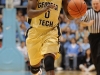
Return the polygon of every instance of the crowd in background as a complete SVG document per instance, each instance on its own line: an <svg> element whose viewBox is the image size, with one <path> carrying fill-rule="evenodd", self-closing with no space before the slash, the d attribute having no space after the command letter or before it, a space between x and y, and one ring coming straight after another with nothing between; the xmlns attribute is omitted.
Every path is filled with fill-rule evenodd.
<svg viewBox="0 0 100 75"><path fill-rule="evenodd" d="M90 45L88 40L89 32L86 26L84 29L82 26L81 27L77 21L77 19L71 20L67 19L64 14L60 14L59 20L60 22L60 26L62 34L62 36L60 38L60 45L61 43L60 47L60 51L62 56L61 57L58 61L57 59L57 65L59 60L60 60L60 65L62 66L55 65L57 66L57 70L67 69L68 70L75 70L79 69L77 70L88 71L93 71L95 68L91 60L91 54ZM89 70L86 69L90 68L89 69ZM84 67L86 68L83 68Z"/></svg>
<svg viewBox="0 0 100 75"><path fill-rule="evenodd" d="M95 68L92 62L91 55L90 45L88 40L89 32L86 26L85 28L84 28L80 26L78 22L77 23L77 19L73 20L68 20L65 15L64 15L61 10L61 14L59 16L59 22L62 34L60 37L59 42L60 40L60 48L61 56L57 61L56 59L55 66L56 70L75 70L90 71L95 70ZM27 30L30 26L27 21L27 19L26 8L15 8L17 9L16 18L17 22L18 20L18 25L20 28L20 32L23 37L24 40L22 41L20 41L19 36L16 30L16 45L18 49L23 55L25 59L26 64L29 65L29 62L27 53L27 49L25 43L25 34ZM2 47L3 31L3 24L2 19L3 17L2 12L2 8L0 8L0 48ZM14 0L14 6L26 6L28 0ZM85 0L88 6L91 6L91 0ZM5 5L5 0L0 0L0 5ZM28 67L27 70L29 69Z"/></svg>
<svg viewBox="0 0 100 75"><path fill-rule="evenodd" d="M14 7L15 6L27 6L28 0L13 0ZM5 5L6 4L6 0L0 0L0 5Z"/></svg>

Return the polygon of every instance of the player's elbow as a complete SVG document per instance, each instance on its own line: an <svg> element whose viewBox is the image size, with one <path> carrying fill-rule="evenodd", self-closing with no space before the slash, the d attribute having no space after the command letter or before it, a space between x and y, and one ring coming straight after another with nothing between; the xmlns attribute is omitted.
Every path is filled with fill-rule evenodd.
<svg viewBox="0 0 100 75"><path fill-rule="evenodd" d="M29 18L31 19L32 18L29 14L28 17Z"/></svg>
<svg viewBox="0 0 100 75"><path fill-rule="evenodd" d="M27 15L29 18L33 18L29 11L28 10Z"/></svg>
<svg viewBox="0 0 100 75"><path fill-rule="evenodd" d="M33 18L38 17L34 14L36 13L27 12L27 14L29 18Z"/></svg>
<svg viewBox="0 0 100 75"><path fill-rule="evenodd" d="M31 10L27 10L27 16L30 18L34 18L34 15Z"/></svg>

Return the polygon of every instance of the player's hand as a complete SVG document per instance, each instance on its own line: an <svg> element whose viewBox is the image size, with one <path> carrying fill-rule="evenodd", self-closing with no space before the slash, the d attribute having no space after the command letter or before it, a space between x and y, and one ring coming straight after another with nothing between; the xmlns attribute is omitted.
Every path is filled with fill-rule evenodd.
<svg viewBox="0 0 100 75"><path fill-rule="evenodd" d="M46 9L50 11L50 9L53 9L58 8L53 4L48 4L46 8Z"/></svg>
<svg viewBox="0 0 100 75"><path fill-rule="evenodd" d="M89 23L88 27L89 26L92 26L94 22L94 20L90 20Z"/></svg>

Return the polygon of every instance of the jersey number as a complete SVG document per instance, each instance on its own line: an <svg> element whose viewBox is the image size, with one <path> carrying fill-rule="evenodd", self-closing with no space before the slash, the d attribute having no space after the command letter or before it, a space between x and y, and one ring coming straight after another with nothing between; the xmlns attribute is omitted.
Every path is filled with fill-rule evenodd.
<svg viewBox="0 0 100 75"><path fill-rule="evenodd" d="M50 16L50 11L49 11L45 13L45 18L49 18Z"/></svg>

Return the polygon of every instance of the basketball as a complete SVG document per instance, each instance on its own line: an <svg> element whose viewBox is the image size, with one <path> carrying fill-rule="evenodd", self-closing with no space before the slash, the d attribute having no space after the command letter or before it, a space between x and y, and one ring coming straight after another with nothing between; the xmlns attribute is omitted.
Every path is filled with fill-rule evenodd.
<svg viewBox="0 0 100 75"><path fill-rule="evenodd" d="M68 8L68 13L74 18L79 18L83 16L86 12L87 8L87 6L84 0L70 0L68 4L67 10Z"/></svg>

